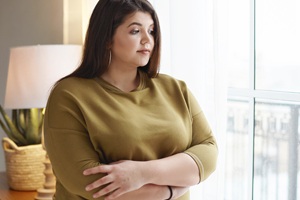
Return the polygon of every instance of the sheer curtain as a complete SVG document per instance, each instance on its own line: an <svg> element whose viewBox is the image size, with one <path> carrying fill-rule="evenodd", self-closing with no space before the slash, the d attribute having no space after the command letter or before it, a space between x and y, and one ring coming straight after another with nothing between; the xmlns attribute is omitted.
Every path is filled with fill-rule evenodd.
<svg viewBox="0 0 300 200"><path fill-rule="evenodd" d="M226 135L227 81L227 16L228 0L149 0L155 8L158 14L162 31L162 59L160 73L168 74L178 79L185 81L190 89L197 99L205 114L210 124L218 143L219 153L217 170L204 182L191 188L191 200L224 200L224 194L225 148ZM91 11L98 0L83 0L86 4L83 18L88 19Z"/></svg>
<svg viewBox="0 0 300 200"><path fill-rule="evenodd" d="M218 143L219 150L218 165L217 170L204 182L192 188L191 195L191 200L219 200L223 199L224 181L226 129L227 78L227 0L218 1L214 0L149 0L155 8L158 14L162 31L162 59L160 72L168 74L186 82L189 88L196 97L206 116L212 128Z"/></svg>

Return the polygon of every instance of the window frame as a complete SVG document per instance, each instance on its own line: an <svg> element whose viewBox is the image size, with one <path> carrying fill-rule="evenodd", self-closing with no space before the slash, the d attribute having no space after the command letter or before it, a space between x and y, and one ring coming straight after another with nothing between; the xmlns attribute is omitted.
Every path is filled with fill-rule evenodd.
<svg viewBox="0 0 300 200"><path fill-rule="evenodd" d="M254 125L255 117L255 107L256 99L262 99L269 100L299 102L300 104L300 93L292 92L281 91L261 90L256 90L255 81L256 72L255 67L256 62L255 55L256 51L255 50L255 19L256 21L255 14L255 0L250 0L250 24L249 22L250 28L250 51L249 76L249 89L243 89L228 87L228 100L234 100L237 98L243 98L248 100L249 108L248 134L249 144L249 152L247 169L248 177L247 200L253 200L254 176L254 151L255 129L255 123Z"/></svg>

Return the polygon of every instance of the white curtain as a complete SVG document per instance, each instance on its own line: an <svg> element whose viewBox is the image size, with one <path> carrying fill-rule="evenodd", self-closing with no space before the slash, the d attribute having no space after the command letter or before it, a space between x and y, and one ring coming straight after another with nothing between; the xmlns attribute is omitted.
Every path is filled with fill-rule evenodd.
<svg viewBox="0 0 300 200"><path fill-rule="evenodd" d="M227 77L227 11L228 5L227 0L164 0L149 0L155 8L158 14L162 31L162 59L160 72L168 74L174 77L185 81L190 89L196 97L206 116L212 128L218 143L219 150L218 165L217 170L204 182L192 188L191 193L191 200L224 200L224 194L225 152L226 130Z"/></svg>
<svg viewBox="0 0 300 200"><path fill-rule="evenodd" d="M191 200L224 200L225 157L227 92L227 20L228 0L149 0L155 8L158 14L162 31L162 60L160 73L164 73L186 82L189 88L198 100L210 124L218 143L219 153L217 170L204 182L191 188ZM87 4L93 7L98 0L86 0ZM86 17L87 13L84 11Z"/></svg>

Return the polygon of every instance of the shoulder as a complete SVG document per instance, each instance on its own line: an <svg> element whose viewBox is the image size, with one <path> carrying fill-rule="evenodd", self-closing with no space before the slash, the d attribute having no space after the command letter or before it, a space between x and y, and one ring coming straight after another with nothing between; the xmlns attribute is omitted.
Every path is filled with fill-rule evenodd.
<svg viewBox="0 0 300 200"><path fill-rule="evenodd" d="M81 127L80 124L84 124L83 121L84 121L81 109L81 107L85 105L85 99L90 99L91 97L86 95L90 93L84 93L84 89L93 79L83 79L74 77L70 77L63 80L58 83L52 90L49 96L47 103L45 116L45 120L48 127L57 128L61 128L73 130L80 130L84 131L84 128ZM81 123L75 123L75 118Z"/></svg>
<svg viewBox="0 0 300 200"><path fill-rule="evenodd" d="M71 77L64 79L61 81L55 86L53 90L77 90L84 87L89 86L94 83L93 79L87 79L75 77Z"/></svg>
<svg viewBox="0 0 300 200"><path fill-rule="evenodd" d="M92 79L87 79L75 77L70 77L61 81L55 85L51 92L53 94L60 94L64 93L75 94L79 94L86 91L91 89L95 85L95 81Z"/></svg>
<svg viewBox="0 0 300 200"><path fill-rule="evenodd" d="M178 89L184 92L187 92L187 87L186 83L182 80L177 79L169 75L165 74L159 74L156 78L152 78L152 82L155 84L159 85L159 87L163 89L164 88L169 90L172 89Z"/></svg>
<svg viewBox="0 0 300 200"><path fill-rule="evenodd" d="M86 79L75 77L70 77L61 81L56 85L53 87L51 91L48 100L48 104L50 100L52 102L57 102L61 101L63 102L68 100L69 101L79 101L86 98L88 95L92 95L93 94L92 90L94 90L95 86L96 85L94 80L92 79Z"/></svg>
<svg viewBox="0 0 300 200"><path fill-rule="evenodd" d="M184 99L192 114L198 113L202 111L195 97L189 89L187 85L183 80L179 80L169 75L163 74L159 74L158 78L153 78L153 82L159 87L159 90L164 90L165 93L172 96L172 97L176 97L177 100L181 98Z"/></svg>

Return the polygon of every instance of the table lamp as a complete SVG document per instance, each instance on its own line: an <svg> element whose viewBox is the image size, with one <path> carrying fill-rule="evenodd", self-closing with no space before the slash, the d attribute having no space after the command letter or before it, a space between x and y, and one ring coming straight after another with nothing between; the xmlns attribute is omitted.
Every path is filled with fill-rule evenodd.
<svg viewBox="0 0 300 200"><path fill-rule="evenodd" d="M27 46L11 48L10 51L10 56L8 74L6 89L4 108L9 109L18 109L41 108L46 107L47 100L52 87L58 80L74 71L80 63L82 50L82 46L78 45L38 45L34 46ZM44 186L44 188L38 189L38 196L34 199L52 199L52 196L55 191L55 178L52 173L52 166L47 156L44 163L46 167L44 172L46 179Z"/></svg>
<svg viewBox="0 0 300 200"><path fill-rule="evenodd" d="M43 108L46 106L48 96L52 86L58 80L74 71L79 64L81 56L82 48L80 45L38 45L36 46L28 46L11 48L10 52L10 56L8 74L5 98L4 108L9 109Z"/></svg>

